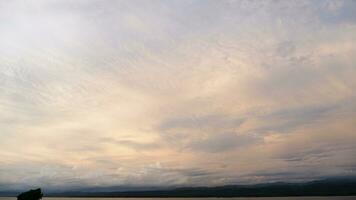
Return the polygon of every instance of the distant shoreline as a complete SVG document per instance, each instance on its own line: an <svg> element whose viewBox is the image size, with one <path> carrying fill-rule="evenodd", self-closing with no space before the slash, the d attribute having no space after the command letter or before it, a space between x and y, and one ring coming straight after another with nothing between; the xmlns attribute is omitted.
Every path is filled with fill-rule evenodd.
<svg viewBox="0 0 356 200"><path fill-rule="evenodd" d="M150 190L146 189L136 190L132 189L129 191L98 191L106 188L89 188L75 191L57 192L46 192L44 189L44 197L59 197L82 198L161 198L208 198L221 197L219 198L228 197L308 197L306 196L314 197L321 196L319 197L334 196L356 196L356 177L348 177L344 178L334 178L301 183L285 183L281 182L277 183L270 183L250 185L231 185L212 187L191 187L163 189L152 189ZM7 197L15 197L19 193L14 191L8 192L4 191L0 191L0 196Z"/></svg>

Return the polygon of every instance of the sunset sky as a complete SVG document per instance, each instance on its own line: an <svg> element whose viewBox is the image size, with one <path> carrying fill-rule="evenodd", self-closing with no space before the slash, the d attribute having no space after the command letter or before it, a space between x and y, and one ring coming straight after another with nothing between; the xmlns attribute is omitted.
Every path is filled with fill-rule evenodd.
<svg viewBox="0 0 356 200"><path fill-rule="evenodd" d="M304 181L328 177L356 175L356 1L350 0L295 1L205 0L130 0L124 1L74 0L0 0L0 190L36 187L63 189L92 186L188 186L238 184L283 181Z"/></svg>

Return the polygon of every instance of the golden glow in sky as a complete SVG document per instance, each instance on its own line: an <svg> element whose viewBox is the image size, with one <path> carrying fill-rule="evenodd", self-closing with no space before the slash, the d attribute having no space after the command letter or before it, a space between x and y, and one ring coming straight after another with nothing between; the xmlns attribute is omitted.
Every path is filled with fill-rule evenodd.
<svg viewBox="0 0 356 200"><path fill-rule="evenodd" d="M140 186L195 185L218 185L240 183L255 183L269 181L306 180L324 177L356 175L356 153L356 1L317 1L198 1L140 1L53 0L21 1L0 1L0 186L11 189L32 186L60 187L130 185Z"/></svg>

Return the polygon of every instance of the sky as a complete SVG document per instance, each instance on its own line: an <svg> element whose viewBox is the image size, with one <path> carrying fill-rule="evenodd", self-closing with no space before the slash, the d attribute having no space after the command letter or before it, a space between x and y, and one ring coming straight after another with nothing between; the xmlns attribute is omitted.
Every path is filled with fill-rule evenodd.
<svg viewBox="0 0 356 200"><path fill-rule="evenodd" d="M0 190L40 187L59 190L80 187L132 186L209 186L231 184L246 184L281 181L305 181L330 177L356 175L356 0L293 1L195 0L130 0L124 1L72 0L0 0Z"/></svg>

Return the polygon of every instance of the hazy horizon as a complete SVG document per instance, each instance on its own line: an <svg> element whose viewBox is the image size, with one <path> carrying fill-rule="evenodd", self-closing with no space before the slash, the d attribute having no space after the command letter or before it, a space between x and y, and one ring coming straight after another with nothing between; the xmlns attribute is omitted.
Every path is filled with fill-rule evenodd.
<svg viewBox="0 0 356 200"><path fill-rule="evenodd" d="M150 0L103 1L97 0L38 0L34 1L0 0L0 190L22 189L32 187L56 188L61 190L80 187L205 185L248 184L277 181L296 182L333 177L356 176L356 0L291 0L287 1L269 0L257 1L211 0Z"/></svg>

